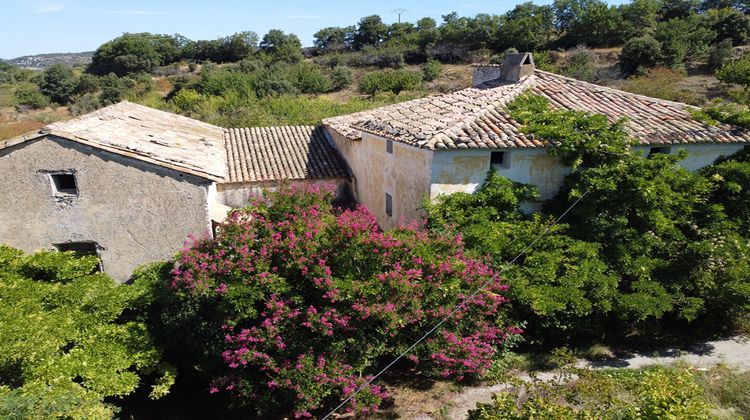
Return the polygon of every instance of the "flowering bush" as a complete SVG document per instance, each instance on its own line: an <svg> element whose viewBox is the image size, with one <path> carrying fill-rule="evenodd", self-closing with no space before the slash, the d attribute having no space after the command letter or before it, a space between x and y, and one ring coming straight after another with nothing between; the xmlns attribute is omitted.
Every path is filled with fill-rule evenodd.
<svg viewBox="0 0 750 420"><path fill-rule="evenodd" d="M384 358L391 358L404 350L454 308L465 297L495 274L484 262L465 257L461 237L429 234L414 224L384 233L376 226L375 217L364 207L338 211L331 206L332 191L290 186L268 195L268 200L254 200L247 209L234 211L214 239L194 239L178 256L170 278L173 298L202 307L190 313L221 330L221 343L201 343L202 348L221 348L222 367L214 372L210 392L228 392L263 413L292 406L296 417L309 417L313 411L329 408L361 387ZM443 327L407 356L426 375L460 380L483 372L508 335L521 332L505 324L502 309L506 287L497 280L459 310ZM347 409L363 413L376 409L387 392L372 384L355 397Z"/></svg>

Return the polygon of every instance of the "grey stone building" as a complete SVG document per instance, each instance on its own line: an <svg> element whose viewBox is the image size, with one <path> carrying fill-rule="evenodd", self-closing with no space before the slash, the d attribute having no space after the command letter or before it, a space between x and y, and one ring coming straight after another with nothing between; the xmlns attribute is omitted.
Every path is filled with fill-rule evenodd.
<svg viewBox="0 0 750 420"><path fill-rule="evenodd" d="M291 146L284 148L268 147L269 136L251 137L240 142L225 129L173 114L126 102L122 102L69 121L52 124L35 133L0 142L0 217L0 242L30 252L42 249L72 250L99 255L103 270L119 281L126 281L136 266L171 257L191 235L212 235L212 222L222 221L230 207L222 201L239 206L260 186L267 187L286 179L304 182L332 181L344 185L347 179L346 171L334 150L317 131L304 128L286 134ZM259 163L264 167L258 176L251 175ZM233 146L227 151L227 143L231 140Z"/></svg>

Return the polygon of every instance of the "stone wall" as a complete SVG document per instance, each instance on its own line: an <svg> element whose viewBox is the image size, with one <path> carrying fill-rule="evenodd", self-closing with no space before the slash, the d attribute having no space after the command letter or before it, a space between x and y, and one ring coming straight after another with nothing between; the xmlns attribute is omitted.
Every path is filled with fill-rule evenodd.
<svg viewBox="0 0 750 420"><path fill-rule="evenodd" d="M93 241L98 245L104 270L119 282L126 281L136 266L171 257L181 246L190 234L201 235L211 230L208 214L208 194L212 181L104 151L60 138L46 137L31 141L0 151L0 242L30 252L42 249L55 249L54 245L69 242ZM50 179L50 171L69 171L74 173L78 189L78 197L55 198Z"/></svg>

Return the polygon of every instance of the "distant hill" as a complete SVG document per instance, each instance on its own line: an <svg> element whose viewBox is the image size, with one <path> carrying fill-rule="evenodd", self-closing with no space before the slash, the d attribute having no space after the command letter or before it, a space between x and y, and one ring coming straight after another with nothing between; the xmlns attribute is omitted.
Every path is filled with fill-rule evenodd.
<svg viewBox="0 0 750 420"><path fill-rule="evenodd" d="M71 66L80 65L88 65L92 60L93 52L82 52L78 53L55 53L32 55L24 56L6 60L5 61L17 67L35 70L42 70L54 64L66 64Z"/></svg>

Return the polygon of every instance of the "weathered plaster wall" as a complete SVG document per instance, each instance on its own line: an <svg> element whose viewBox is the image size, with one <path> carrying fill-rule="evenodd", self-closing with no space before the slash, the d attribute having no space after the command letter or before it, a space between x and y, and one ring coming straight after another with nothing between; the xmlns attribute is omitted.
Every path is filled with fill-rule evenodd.
<svg viewBox="0 0 750 420"><path fill-rule="evenodd" d="M203 234L210 226L207 207L211 181L103 151L60 138L43 138L0 151L0 242L31 252L40 249L54 249L53 244L75 241L95 241L101 248L101 256L104 270L118 281L126 281L134 268L142 264L170 257L178 250L190 234ZM49 177L45 170L75 170L79 196L62 203L53 198Z"/></svg>
<svg viewBox="0 0 750 420"><path fill-rule="evenodd" d="M385 229L391 228L401 222L420 218L419 208L423 197L430 193L430 179L432 160L432 152L393 141L393 154L386 152L386 139L363 132L363 139L353 141L344 137L332 130L328 130L331 137L354 174L354 194L357 201L367 207L375 214L380 225ZM387 216L385 210L385 192L392 195L393 213L391 217Z"/></svg>
<svg viewBox="0 0 750 420"><path fill-rule="evenodd" d="M242 183L220 184L217 187L217 199L219 203L234 208L238 208L246 206L250 197L261 196L264 191L271 191L276 189L279 184L274 182L266 183ZM347 179L337 178L329 179L305 180L292 181L293 184L315 185L322 186L334 185L336 190L337 199L346 200L350 198L351 192L351 187L350 183Z"/></svg>
<svg viewBox="0 0 750 420"><path fill-rule="evenodd" d="M472 192L483 183L490 168L490 150L466 150L437 151L434 153L430 194L431 199L441 194L450 194L456 192ZM547 199L552 197L560 187L565 176L570 173L570 169L563 166L554 158L547 155L546 149L528 149L511 149L505 150L505 165L495 165L498 174L517 182L533 184L538 187L541 199Z"/></svg>
<svg viewBox="0 0 750 420"><path fill-rule="evenodd" d="M745 146L741 144L722 144L710 143L708 144L688 144L671 146L670 153L676 153L680 149L684 149L689 153L688 157L680 162L680 165L691 171L695 171L709 165L713 164L718 157L731 155L742 149ZM640 152L647 157L650 147L635 147L634 150Z"/></svg>

